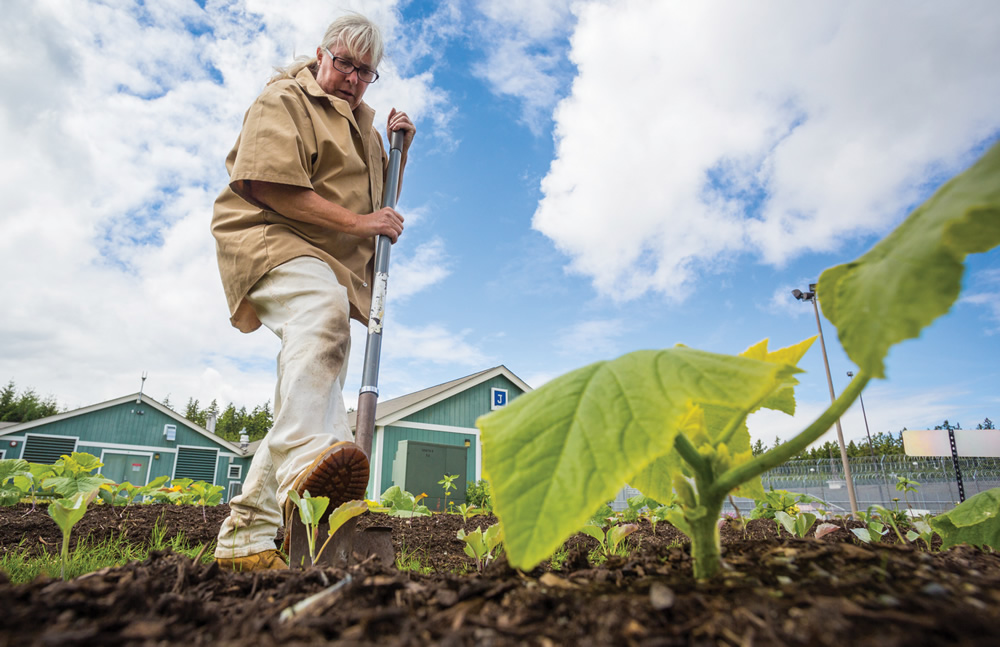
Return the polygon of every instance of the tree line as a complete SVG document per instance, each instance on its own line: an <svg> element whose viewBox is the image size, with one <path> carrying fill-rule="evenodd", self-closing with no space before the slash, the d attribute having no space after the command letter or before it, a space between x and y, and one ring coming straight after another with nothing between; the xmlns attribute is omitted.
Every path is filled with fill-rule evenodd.
<svg viewBox="0 0 1000 647"><path fill-rule="evenodd" d="M31 387L18 394L16 384L12 379L7 385L0 390L0 422L18 423L27 422L57 414L60 410L54 398L50 397L42 399Z"/></svg>
<svg viewBox="0 0 1000 647"><path fill-rule="evenodd" d="M203 427L207 427L209 417L214 414L216 418L215 434L229 442L239 443L241 434L249 435L249 442L253 442L264 437L273 424L273 416L269 401L255 407L249 413L245 406L237 409L231 401L222 411L214 398L207 407L201 408L198 399L189 398L183 412L185 418ZM176 411L168 395L161 404Z"/></svg>

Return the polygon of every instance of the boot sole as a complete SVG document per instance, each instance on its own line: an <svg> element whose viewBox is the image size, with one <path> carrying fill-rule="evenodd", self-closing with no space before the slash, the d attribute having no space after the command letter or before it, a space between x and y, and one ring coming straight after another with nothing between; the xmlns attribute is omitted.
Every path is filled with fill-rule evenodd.
<svg viewBox="0 0 1000 647"><path fill-rule="evenodd" d="M363 498L369 480L369 461L363 450L352 441L341 441L324 450L300 475L292 487L301 497L307 490L311 497L323 496L331 499L326 514L327 515L345 502ZM297 513L297 508L291 500L285 500L285 538L283 542L283 550L288 554L292 515Z"/></svg>

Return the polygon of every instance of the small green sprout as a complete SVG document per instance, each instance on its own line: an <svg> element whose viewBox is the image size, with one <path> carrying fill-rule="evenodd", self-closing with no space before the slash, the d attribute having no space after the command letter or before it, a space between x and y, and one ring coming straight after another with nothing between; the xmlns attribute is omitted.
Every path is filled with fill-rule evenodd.
<svg viewBox="0 0 1000 647"><path fill-rule="evenodd" d="M217 505L221 502L224 486L210 484L203 481L198 481L189 486L195 497L195 503L202 507L203 515L203 519L207 522L206 506L213 506Z"/></svg>
<svg viewBox="0 0 1000 647"><path fill-rule="evenodd" d="M18 486L19 479L29 477L31 475L27 461L20 459L6 459L0 461L0 505L9 506L16 504L27 492ZM7 483L8 479L11 483Z"/></svg>
<svg viewBox="0 0 1000 647"><path fill-rule="evenodd" d="M895 486L896 490L902 492L904 495L904 499L908 509L912 510L912 507L908 499L908 493L917 493L920 483L909 479L904 476L897 476L897 482Z"/></svg>
<svg viewBox="0 0 1000 647"><path fill-rule="evenodd" d="M307 529L307 539L311 563L315 563L317 558L316 549L316 542L318 535L320 522L329 505L330 499L326 497L313 497L306 490L301 497L295 490L290 490L287 497L297 506L300 519Z"/></svg>
<svg viewBox="0 0 1000 647"><path fill-rule="evenodd" d="M619 554L619 547L624 539L629 535L638 530L638 525L634 524L623 524L613 526L606 530L596 525L587 524L581 528L581 532L586 534L597 540L604 557L606 558L613 554Z"/></svg>
<svg viewBox="0 0 1000 647"><path fill-rule="evenodd" d="M862 528L852 528L851 532L861 541L868 544L878 540L888 532L886 524L879 520L877 516L872 511L873 508L869 508L867 512L857 511L857 518L866 525Z"/></svg>
<svg viewBox="0 0 1000 647"><path fill-rule="evenodd" d="M906 532L906 536L909 541L914 542L919 539L924 542L929 552L932 548L932 543L934 531L930 523L925 518L920 518L912 520L912 528Z"/></svg>
<svg viewBox="0 0 1000 647"><path fill-rule="evenodd" d="M467 522L471 517L482 513L475 505L471 505L464 503L456 507L457 512L463 517L463 521Z"/></svg>
<svg viewBox="0 0 1000 647"><path fill-rule="evenodd" d="M388 508L390 516L409 518L417 516L430 516L431 513L427 506L420 504L420 500L426 496L425 494L415 497L410 493L402 489L398 486L394 485L389 488L382 494L381 501L382 506Z"/></svg>
<svg viewBox="0 0 1000 647"><path fill-rule="evenodd" d="M803 539L807 534L817 519L817 515L807 512L800 512L794 516L780 510L775 512L775 519L779 526L785 528L790 534Z"/></svg>
<svg viewBox="0 0 1000 647"><path fill-rule="evenodd" d="M442 480L438 481L438 485L442 485L445 493L445 501L449 503L448 498L450 494L450 491L457 488L454 482L460 475L450 475L444 474Z"/></svg>
<svg viewBox="0 0 1000 647"><path fill-rule="evenodd" d="M63 536L61 551L61 577L65 580L65 571L69 556L69 540L73 526L80 521L86 512L88 505L98 493L96 488L88 493L78 493L74 497L56 500L47 507L49 514L57 524L62 532Z"/></svg>
<svg viewBox="0 0 1000 647"><path fill-rule="evenodd" d="M475 560L477 571L481 574L486 567L498 554L497 548L502 542L501 530L499 524L495 524L483 532L480 527L470 533L466 533L463 528L457 531L457 538L465 542L464 552Z"/></svg>

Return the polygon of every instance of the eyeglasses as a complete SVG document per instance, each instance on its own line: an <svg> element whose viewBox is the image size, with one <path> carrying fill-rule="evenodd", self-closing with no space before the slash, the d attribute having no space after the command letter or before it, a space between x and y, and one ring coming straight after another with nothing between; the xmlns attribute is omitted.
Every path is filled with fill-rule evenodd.
<svg viewBox="0 0 1000 647"><path fill-rule="evenodd" d="M327 49L323 49L330 58L335 69L344 74L349 75L357 69L359 80L369 84L373 83L379 78L379 74L375 71L367 68L355 65L350 61L344 58L335 56Z"/></svg>

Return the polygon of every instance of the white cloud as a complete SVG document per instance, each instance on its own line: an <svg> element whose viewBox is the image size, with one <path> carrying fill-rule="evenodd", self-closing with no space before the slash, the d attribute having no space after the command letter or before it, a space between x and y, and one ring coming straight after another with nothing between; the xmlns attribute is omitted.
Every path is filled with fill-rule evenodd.
<svg viewBox="0 0 1000 647"><path fill-rule="evenodd" d="M624 322L618 318L608 320L590 320L578 322L568 329L561 332L555 345L561 354L571 356L577 359L577 363L582 363L608 359L612 359L619 353L619 345L617 341L625 332Z"/></svg>
<svg viewBox="0 0 1000 647"><path fill-rule="evenodd" d="M931 2L730 3L726 2L673 3L641 0L629 3L589 2L578 6L571 58L579 70L571 91L555 110L557 154L542 184L543 195L532 224L570 257L570 269L590 277L599 292L624 300L654 291L676 299L685 298L702 273L723 270L738 254L750 251L767 263L781 264L809 250L833 250L842 240L887 229L932 184L970 162L968 151L1000 129L1000 69L994 63L1000 53L1000 7L988 0L954 6Z"/></svg>
<svg viewBox="0 0 1000 647"><path fill-rule="evenodd" d="M243 114L277 65L289 64L294 54L311 54L329 21L342 9L358 8L382 24L389 41L398 33L397 0L331 3L318 0L294 4L257 1L208 4L205 10L189 0L167 0L158 3L42 2L24 4L0 45L0 80L5 88L0 106L0 271L4 276L5 313L0 320L0 376L57 396L61 406L78 407L138 390L142 371L150 373L145 392L181 405L187 396L252 407L272 397L278 340L266 330L243 336L229 326L209 225L213 200L227 180L224 160L239 131ZM390 97L415 118L433 124L426 138L447 137L448 97L436 89L433 76L420 70L401 72L390 65L370 95L383 117ZM433 243L417 249L411 262L422 278L411 282L411 293L441 278L443 250Z"/></svg>
<svg viewBox="0 0 1000 647"><path fill-rule="evenodd" d="M392 260L390 264L389 294L391 299L403 300L439 282L449 275L443 241L439 238L435 238L430 241L417 247L412 256Z"/></svg>
<svg viewBox="0 0 1000 647"><path fill-rule="evenodd" d="M991 326L986 329L986 335L1000 334L1000 270L986 270L976 274L971 282L977 291L965 295L960 299L960 303L966 303L985 307L986 312L986 318L991 322Z"/></svg>
<svg viewBox="0 0 1000 647"><path fill-rule="evenodd" d="M561 72L565 64L564 41L573 23L572 3L565 0L514 0L502 3L480 0L476 7L488 19L479 23L474 38L480 39L487 58L472 68L475 74L485 80L496 94L510 96L521 102L523 123L539 136L564 87Z"/></svg>
<svg viewBox="0 0 1000 647"><path fill-rule="evenodd" d="M766 313L784 318L799 317L812 310L812 305L801 302L794 297L792 293L793 289L808 290L809 280L803 280L796 284L784 284L774 289L770 300L763 304L757 304L757 309Z"/></svg>

